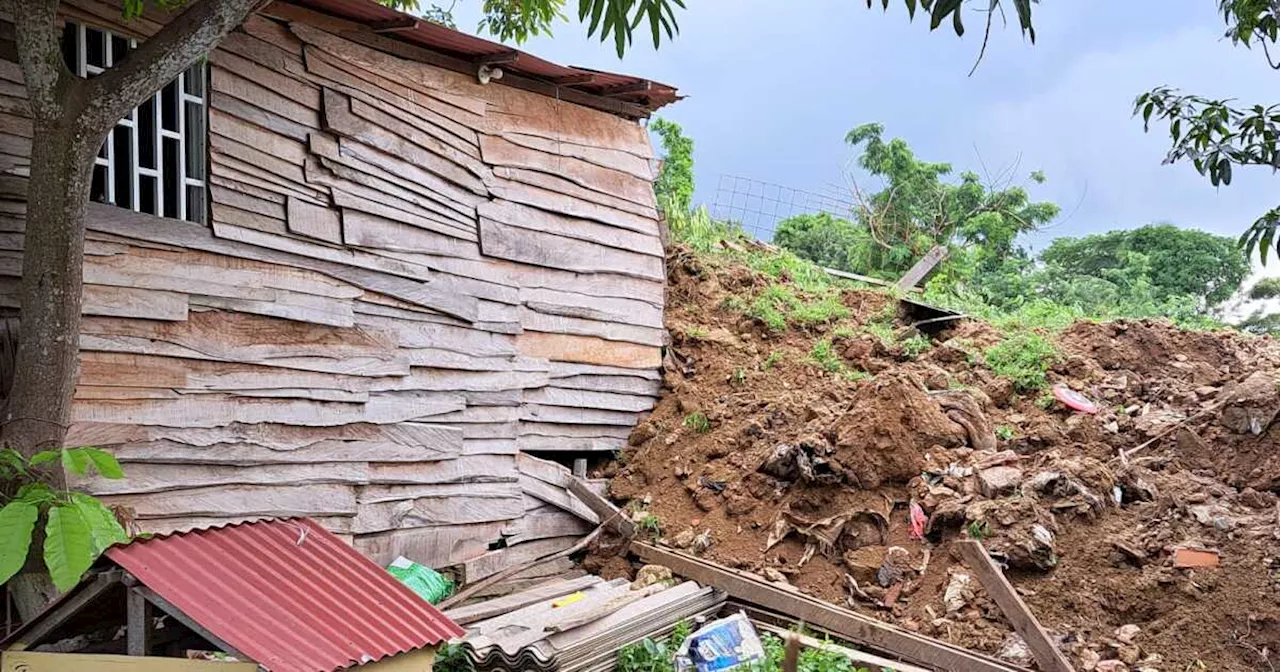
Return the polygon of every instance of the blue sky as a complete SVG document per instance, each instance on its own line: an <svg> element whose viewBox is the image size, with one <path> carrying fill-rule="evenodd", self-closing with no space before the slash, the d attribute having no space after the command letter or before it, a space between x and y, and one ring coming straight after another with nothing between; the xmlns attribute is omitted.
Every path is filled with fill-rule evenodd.
<svg viewBox="0 0 1280 672"><path fill-rule="evenodd" d="M1147 136L1129 111L1135 95L1165 83L1212 97L1237 97L1250 104L1280 101L1280 74L1269 69L1261 53L1233 47L1220 36L1224 28L1213 0L1046 0L1037 7L1038 43L1027 44L1013 27L997 32L977 73L967 76L981 44L980 15L968 12L968 36L958 40L948 27L930 35L924 22L908 23L901 0L894 0L888 14L867 10L863 0L687 0L679 37L655 52L645 36L620 63L611 46L585 38L585 28L575 23L559 26L554 37L534 39L522 47L557 62L636 74L675 85L689 98L660 113L681 124L696 143L697 200L712 204L721 175L736 175L804 190L847 190L851 180L872 191L878 183L849 169L854 154L843 142L844 133L861 122L884 122L888 135L906 139L922 159L953 162L956 169L995 174L1017 162L1019 181L1032 170L1044 170L1049 182L1031 189L1035 199L1056 201L1065 211L1057 225L1027 241L1038 247L1054 236L1084 234L1163 221L1235 236L1260 214L1280 202L1280 178L1261 168L1237 172L1235 184L1218 191L1186 165L1161 166L1168 139L1162 127ZM454 12L462 29L474 28L481 0L460 0Z"/></svg>

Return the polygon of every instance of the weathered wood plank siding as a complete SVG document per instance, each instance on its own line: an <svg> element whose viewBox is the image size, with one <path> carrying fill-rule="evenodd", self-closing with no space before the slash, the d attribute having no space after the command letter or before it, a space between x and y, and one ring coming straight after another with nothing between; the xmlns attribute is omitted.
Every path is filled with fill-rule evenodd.
<svg viewBox="0 0 1280 672"><path fill-rule="evenodd" d="M402 552L433 565L481 562L470 571L494 572L523 553L488 553L500 539L554 545L591 527L561 488L517 461L518 451L615 450L657 394L665 278L647 134L638 123L538 94L494 84L371 48L381 38L361 27L277 2L229 37L209 61L210 225L199 225L93 204L88 221L81 373L68 443L108 447L125 463L126 480L86 479L80 484L111 503L132 506L142 530L165 531L269 515L311 515L382 561ZM0 61L9 106L0 130L0 307L16 310L29 136L21 74L13 62ZM86 0L72 0L67 14L145 39L157 23L110 24L120 10Z"/></svg>

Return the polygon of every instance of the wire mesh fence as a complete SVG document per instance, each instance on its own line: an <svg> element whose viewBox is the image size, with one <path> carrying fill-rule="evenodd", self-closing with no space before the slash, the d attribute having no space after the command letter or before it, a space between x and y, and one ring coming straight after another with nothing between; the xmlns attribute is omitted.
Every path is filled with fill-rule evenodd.
<svg viewBox="0 0 1280 672"><path fill-rule="evenodd" d="M849 218L855 207L849 190L830 184L820 192L806 191L734 175L720 175L710 212L715 219L737 222L747 234L759 240L770 241L780 222L793 216L825 212L834 216Z"/></svg>

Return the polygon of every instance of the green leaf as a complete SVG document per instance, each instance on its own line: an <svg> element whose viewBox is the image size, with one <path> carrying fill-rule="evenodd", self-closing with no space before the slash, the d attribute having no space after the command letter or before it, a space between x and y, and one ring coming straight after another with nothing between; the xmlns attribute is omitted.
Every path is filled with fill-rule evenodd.
<svg viewBox="0 0 1280 672"><path fill-rule="evenodd" d="M124 477L124 472L114 455L108 452L97 448L87 447L81 449L87 456L99 474L108 479L119 479Z"/></svg>
<svg viewBox="0 0 1280 672"><path fill-rule="evenodd" d="M31 542L33 530L39 514L38 506L22 501L12 501L0 509L0 583L4 583L20 571L25 563Z"/></svg>
<svg viewBox="0 0 1280 672"><path fill-rule="evenodd" d="M79 509L72 505L53 506L49 511L44 544L44 559L54 585L60 591L66 591L75 585L92 564L94 557L92 552L93 544L89 525L85 520Z"/></svg>
<svg viewBox="0 0 1280 672"><path fill-rule="evenodd" d="M78 510L88 525L93 545L92 551L94 555L98 555L114 544L127 542L129 537L112 512L97 498L79 492L70 494L72 505Z"/></svg>
<svg viewBox="0 0 1280 672"><path fill-rule="evenodd" d="M917 0L905 0L906 5L909 15L909 19L913 21L916 12L917 6Z"/></svg>
<svg viewBox="0 0 1280 672"><path fill-rule="evenodd" d="M56 461L60 459L62 455L61 451L55 450L44 450L46 451L41 451L32 456L28 463L32 466L35 466Z"/></svg>
<svg viewBox="0 0 1280 672"><path fill-rule="evenodd" d="M62 464L66 472L81 476L86 475L90 463L90 459L83 449L74 448L70 449L63 449L61 453Z"/></svg>
<svg viewBox="0 0 1280 672"><path fill-rule="evenodd" d="M957 36L963 37L965 30L962 20L962 12L956 11L953 15L953 27Z"/></svg>
<svg viewBox="0 0 1280 672"><path fill-rule="evenodd" d="M592 10L591 21L588 31L588 37L593 36L599 27L605 6L607 0L595 0ZM607 24L604 30L608 31Z"/></svg>
<svg viewBox="0 0 1280 672"><path fill-rule="evenodd" d="M50 486L42 482L32 482L24 485L19 489L15 496L15 500L25 502L37 506L48 503L55 502L58 498L58 493Z"/></svg>

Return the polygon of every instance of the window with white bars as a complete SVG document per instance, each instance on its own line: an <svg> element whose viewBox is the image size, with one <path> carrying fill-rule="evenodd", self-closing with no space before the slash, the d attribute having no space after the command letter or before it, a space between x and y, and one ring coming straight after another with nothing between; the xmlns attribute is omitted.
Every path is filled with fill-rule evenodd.
<svg viewBox="0 0 1280 672"><path fill-rule="evenodd" d="M91 199L140 212L203 223L208 220L207 175L207 115L206 98L207 64L201 60L119 121L107 137L95 161ZM109 68L137 46L136 40L74 21L67 21L63 37L63 53L69 68L80 77L92 77Z"/></svg>

